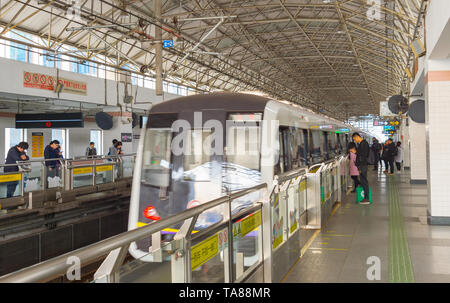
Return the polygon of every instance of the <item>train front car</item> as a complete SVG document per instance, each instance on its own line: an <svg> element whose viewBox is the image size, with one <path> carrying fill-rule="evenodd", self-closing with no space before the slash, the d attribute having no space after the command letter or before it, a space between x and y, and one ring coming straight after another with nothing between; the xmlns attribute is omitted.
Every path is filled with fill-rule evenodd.
<svg viewBox="0 0 450 303"><path fill-rule="evenodd" d="M229 193L256 185L261 183L260 154L261 121L266 104L269 99L254 95L222 93L209 95L198 95L179 98L158 104L152 107L149 114L146 127L142 132L137 158L130 205L129 230L176 214ZM206 212L199 216L195 227L196 231L221 221L223 213L219 207ZM143 260L152 258L148 254L150 239L140 241L130 247L130 252L134 257ZM245 197L232 203L233 214L252 204L257 197ZM166 240L171 238L179 226L175 226L162 232Z"/></svg>

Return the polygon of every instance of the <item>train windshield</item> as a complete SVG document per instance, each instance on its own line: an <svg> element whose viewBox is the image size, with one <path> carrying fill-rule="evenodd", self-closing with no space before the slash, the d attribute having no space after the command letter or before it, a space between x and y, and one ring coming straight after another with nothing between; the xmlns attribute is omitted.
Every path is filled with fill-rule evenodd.
<svg viewBox="0 0 450 303"><path fill-rule="evenodd" d="M141 181L148 185L160 187L168 187L170 182L171 149L170 149L172 137L172 129L147 129L145 135L143 155L142 170Z"/></svg>

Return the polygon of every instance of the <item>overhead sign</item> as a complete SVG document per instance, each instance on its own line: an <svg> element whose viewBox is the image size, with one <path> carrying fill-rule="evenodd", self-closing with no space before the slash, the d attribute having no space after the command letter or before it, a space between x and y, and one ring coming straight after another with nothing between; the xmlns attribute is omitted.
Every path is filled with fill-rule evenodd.
<svg viewBox="0 0 450 303"><path fill-rule="evenodd" d="M394 121L389 121L389 125L393 126L397 126L401 123L397 120L392 120Z"/></svg>
<svg viewBox="0 0 450 303"><path fill-rule="evenodd" d="M395 126L389 125L388 126L384 126L384 130L385 132L390 131L394 131L395 130Z"/></svg>
<svg viewBox="0 0 450 303"><path fill-rule="evenodd" d="M173 41L174 40L163 40L163 47L166 48L172 48L174 44Z"/></svg>
<svg viewBox="0 0 450 303"><path fill-rule="evenodd" d="M25 114L16 114L15 119L15 128L26 128L30 129L45 128L59 128L80 127L84 127L84 117L82 112L60 113L47 113Z"/></svg>
<svg viewBox="0 0 450 303"><path fill-rule="evenodd" d="M56 84L56 79L54 76L38 73L24 71L23 78L23 86L28 88L32 88L44 90L54 91ZM61 92L81 95L87 95L87 83L64 78L58 78L57 82L63 85Z"/></svg>
<svg viewBox="0 0 450 303"><path fill-rule="evenodd" d="M339 133L349 133L350 130L347 128L340 128L336 131L337 135Z"/></svg>
<svg viewBox="0 0 450 303"><path fill-rule="evenodd" d="M389 124L389 122L387 121L382 121L374 120L373 122L373 126L385 126Z"/></svg>

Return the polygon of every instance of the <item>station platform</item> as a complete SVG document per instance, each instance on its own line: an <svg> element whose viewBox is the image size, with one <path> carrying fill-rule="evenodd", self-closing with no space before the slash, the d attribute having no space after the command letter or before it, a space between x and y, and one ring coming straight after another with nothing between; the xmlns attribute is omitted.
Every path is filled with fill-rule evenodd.
<svg viewBox="0 0 450 303"><path fill-rule="evenodd" d="M380 171L376 172L371 171L369 175L369 181L372 191L374 203L370 205L359 205L355 203L355 193L350 193L336 210L325 227L314 234L305 253L282 280L287 283L314 282L445 282L450 282L450 258L448 252L450 248L450 236L449 227L443 226L428 225L426 216L427 200L427 185L410 184L409 172L405 171L394 176L388 176ZM368 270L372 263L366 264L371 256L379 257L381 273L378 280L368 280L367 275Z"/></svg>

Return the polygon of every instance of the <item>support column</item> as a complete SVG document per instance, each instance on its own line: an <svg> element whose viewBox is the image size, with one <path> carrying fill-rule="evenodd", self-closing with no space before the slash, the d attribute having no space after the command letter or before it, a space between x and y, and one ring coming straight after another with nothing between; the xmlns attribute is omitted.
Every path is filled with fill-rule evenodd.
<svg viewBox="0 0 450 303"><path fill-rule="evenodd" d="M450 126L450 59L444 60L428 60L428 72L425 78L426 113L427 135L427 160L428 182L428 193L429 197L428 206L428 210L431 224L441 224L450 225L450 188L449 184L450 180L450 138L449 134Z"/></svg>
<svg viewBox="0 0 450 303"><path fill-rule="evenodd" d="M156 81L155 85L156 95L159 96L163 95L163 79L162 75L163 71L162 66L162 31L160 22L156 23L160 26L156 26L155 31L155 38L156 42L155 49L155 63ZM159 21L162 17L161 13L162 9L162 5L161 0L154 0L154 8L155 16Z"/></svg>
<svg viewBox="0 0 450 303"><path fill-rule="evenodd" d="M428 224L450 225L450 158L449 154L450 146L450 138L449 134L450 124L450 39L450 0L434 0L429 2L425 21L426 43L427 51L425 61L425 117L427 133L427 145L428 197Z"/></svg>
<svg viewBox="0 0 450 303"><path fill-rule="evenodd" d="M409 117L409 125L408 129L409 137L409 142L407 142L409 147L410 169L410 184L427 184L427 176L426 155L425 150L426 144L426 140L425 123L417 123L413 121ZM410 104L419 98L411 97L410 100Z"/></svg>

